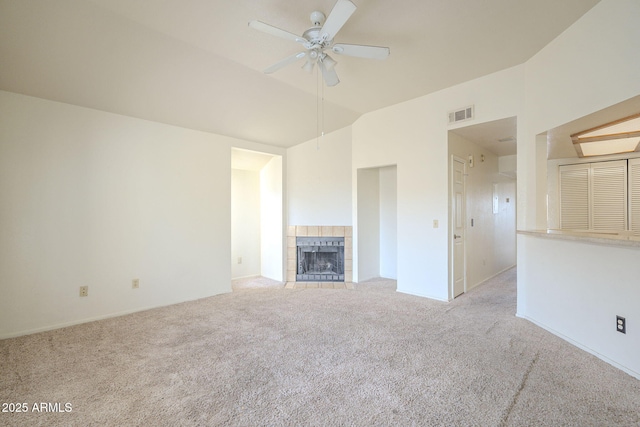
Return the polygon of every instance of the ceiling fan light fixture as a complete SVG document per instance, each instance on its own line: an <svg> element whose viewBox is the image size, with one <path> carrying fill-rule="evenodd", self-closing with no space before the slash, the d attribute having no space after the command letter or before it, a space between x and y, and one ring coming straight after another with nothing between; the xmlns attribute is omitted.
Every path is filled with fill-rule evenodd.
<svg viewBox="0 0 640 427"><path fill-rule="evenodd" d="M334 59L329 56L325 54L320 59L322 63L323 63L327 70L332 70L337 64L337 63Z"/></svg>
<svg viewBox="0 0 640 427"><path fill-rule="evenodd" d="M307 60L303 66L302 69L309 73L312 73L314 64L311 60Z"/></svg>

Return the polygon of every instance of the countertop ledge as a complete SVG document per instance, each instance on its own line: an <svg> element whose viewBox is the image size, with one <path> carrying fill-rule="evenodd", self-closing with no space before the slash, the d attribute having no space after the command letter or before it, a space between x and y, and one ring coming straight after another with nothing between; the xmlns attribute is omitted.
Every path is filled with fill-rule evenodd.
<svg viewBox="0 0 640 427"><path fill-rule="evenodd" d="M544 238L565 240L604 245L622 247L640 248L640 236L631 235L627 233L620 234L615 232L587 232L547 229L549 230L517 230L518 234Z"/></svg>

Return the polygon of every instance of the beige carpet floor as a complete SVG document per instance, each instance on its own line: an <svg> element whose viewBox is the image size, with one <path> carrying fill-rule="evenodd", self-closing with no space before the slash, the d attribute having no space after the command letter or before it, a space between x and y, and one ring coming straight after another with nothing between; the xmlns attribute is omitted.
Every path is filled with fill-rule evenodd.
<svg viewBox="0 0 640 427"><path fill-rule="evenodd" d="M640 381L516 316L515 270L510 270L447 304L394 292L395 282L383 280L357 284L355 290L311 289L247 289L196 301L38 334L0 341L0 402L28 403L28 413L0 413L0 425L17 426L308 426L640 426ZM36 402L71 403L72 412L38 413L31 410Z"/></svg>
<svg viewBox="0 0 640 427"><path fill-rule="evenodd" d="M232 280L232 290L235 291L245 290L260 289L280 289L285 287L285 283L277 281L267 278L260 276L253 277L249 277L237 279Z"/></svg>

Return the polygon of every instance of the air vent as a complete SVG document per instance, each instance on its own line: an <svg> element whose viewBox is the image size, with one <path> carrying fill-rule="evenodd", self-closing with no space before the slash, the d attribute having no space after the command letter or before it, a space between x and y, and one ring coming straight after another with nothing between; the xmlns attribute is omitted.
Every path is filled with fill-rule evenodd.
<svg viewBox="0 0 640 427"><path fill-rule="evenodd" d="M449 124L457 123L460 122L472 119L474 115L474 107L473 105L455 111L449 112L448 116L448 120Z"/></svg>

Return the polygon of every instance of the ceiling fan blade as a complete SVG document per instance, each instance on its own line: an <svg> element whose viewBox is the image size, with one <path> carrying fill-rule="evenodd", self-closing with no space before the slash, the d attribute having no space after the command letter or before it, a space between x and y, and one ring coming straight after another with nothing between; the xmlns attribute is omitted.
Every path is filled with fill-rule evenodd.
<svg viewBox="0 0 640 427"><path fill-rule="evenodd" d="M300 43L304 43L308 42L304 38L289 32L262 22L261 21L253 20L248 23L249 27L266 33L274 36L294 41Z"/></svg>
<svg viewBox="0 0 640 427"><path fill-rule="evenodd" d="M322 73L323 78L327 86L331 87L337 85L340 81L334 68L328 69L324 62L318 62L318 65Z"/></svg>
<svg viewBox="0 0 640 427"><path fill-rule="evenodd" d="M308 54L305 52L299 52L284 59L275 64L272 65L263 71L266 74L270 74L290 64L295 62L300 59L304 58Z"/></svg>
<svg viewBox="0 0 640 427"><path fill-rule="evenodd" d="M356 10L356 5L349 0L337 0L337 1L322 28L319 35L323 36L326 35L326 40L332 40L338 32Z"/></svg>
<svg viewBox="0 0 640 427"><path fill-rule="evenodd" d="M370 46L362 45L340 44L336 44L332 47L332 51L337 54L370 59L386 59L390 53L390 49L387 47Z"/></svg>

